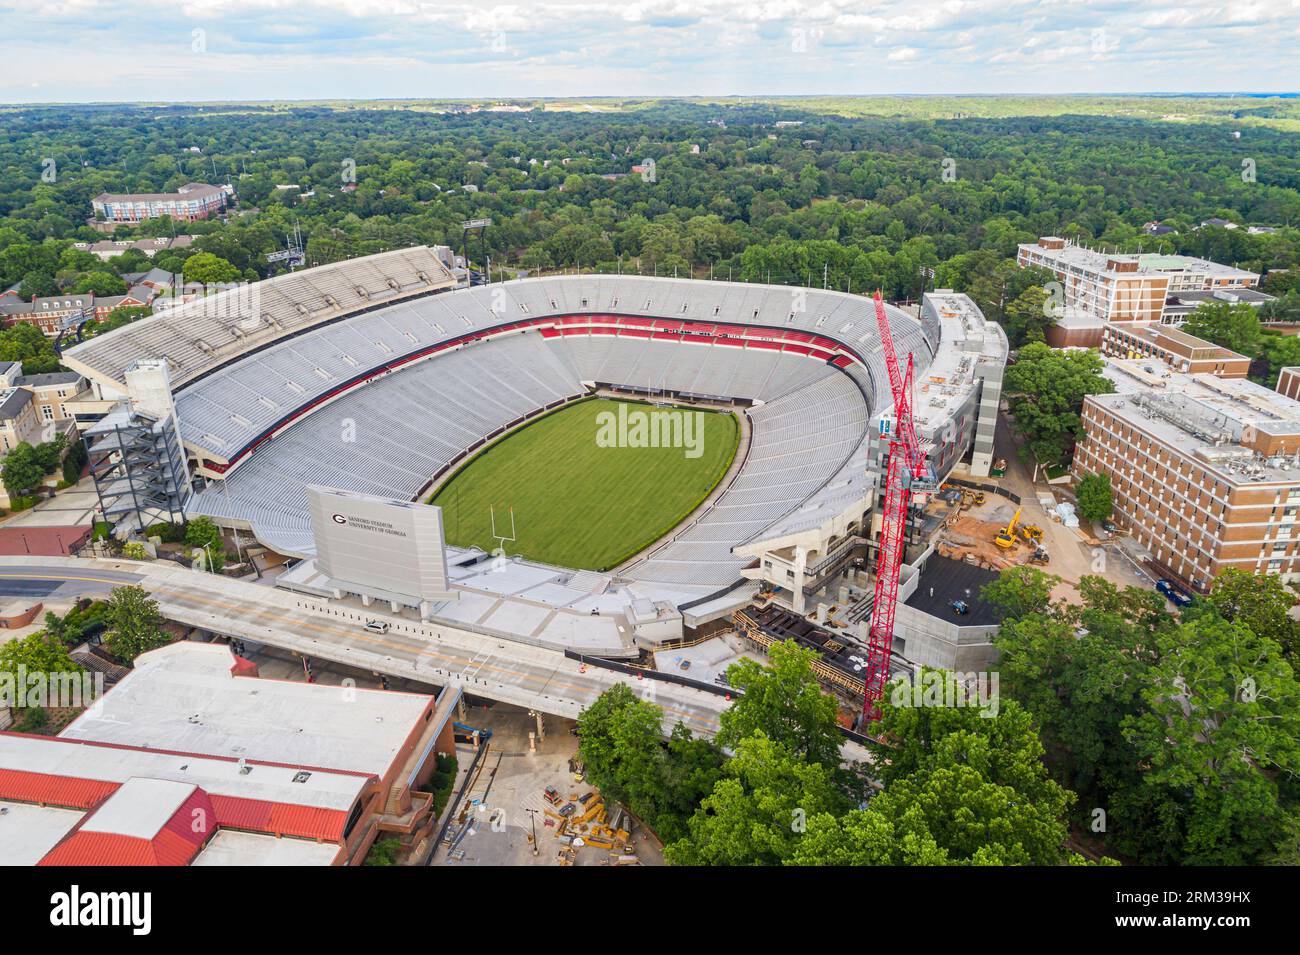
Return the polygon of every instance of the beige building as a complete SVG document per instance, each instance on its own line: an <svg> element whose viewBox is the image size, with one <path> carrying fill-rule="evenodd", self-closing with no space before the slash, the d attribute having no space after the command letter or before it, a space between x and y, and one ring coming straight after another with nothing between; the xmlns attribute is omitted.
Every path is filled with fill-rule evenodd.
<svg viewBox="0 0 1300 955"><path fill-rule="evenodd" d="M0 388L0 452L6 453L22 442L33 444L40 442L41 428L31 392L17 387Z"/></svg>
<svg viewBox="0 0 1300 955"><path fill-rule="evenodd" d="M1082 414L1085 436L1076 449L1072 470L1076 479L1089 472L1106 474L1111 478L1116 518L1147 551L1163 574L1203 593L1216 575L1229 567L1295 579L1300 573L1295 524L1300 508L1300 403L1244 379L1223 379L1210 374L1185 374L1157 367L1148 360L1110 359L1105 374L1116 384L1116 394L1088 396Z"/></svg>
<svg viewBox="0 0 1300 955"><path fill-rule="evenodd" d="M41 427L51 424L62 427L64 422L74 421L73 403L90 397L88 380L79 373L68 371L30 375L24 373L21 362L0 362L0 389L18 388L31 394L34 416Z"/></svg>
<svg viewBox="0 0 1300 955"><path fill-rule="evenodd" d="M1152 254L1109 254L1077 245L1061 237L1044 236L1035 243L1020 244L1016 261L1021 267L1038 266L1052 270L1062 286L1062 306L1068 317L1074 318L1049 331L1048 342L1057 347L1077 346L1100 347L1104 322L1158 323L1165 320L1165 302L1175 292L1212 291L1253 287L1260 277L1255 273L1187 256Z"/></svg>

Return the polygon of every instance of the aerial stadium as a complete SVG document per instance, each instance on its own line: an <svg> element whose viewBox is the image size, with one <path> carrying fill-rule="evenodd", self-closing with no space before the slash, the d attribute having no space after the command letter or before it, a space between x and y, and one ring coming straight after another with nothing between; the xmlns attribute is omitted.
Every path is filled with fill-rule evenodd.
<svg viewBox="0 0 1300 955"><path fill-rule="evenodd" d="M879 503L895 409L877 314L869 297L813 288L639 276L565 275L469 286L454 274L449 249L417 247L300 270L173 308L67 349L63 362L91 379L103 401L103 416L86 430L104 518L129 535L156 521L202 516L295 563L280 585L327 600L355 592L322 568L313 488L438 508L444 599L417 599L379 586L361 596L385 602L392 616L623 660L731 623L734 612L760 601L818 629L829 599L848 603L869 592L880 530ZM914 362L914 425L934 481L988 475L1007 344L1004 336L964 295L938 290L910 309L884 305L898 354ZM920 621L901 661L946 666L979 663L979 653ZM913 589L928 553L923 521L909 523L900 601ZM645 414L676 415L662 442L631 433ZM852 640L838 640L828 654L854 659Z"/></svg>

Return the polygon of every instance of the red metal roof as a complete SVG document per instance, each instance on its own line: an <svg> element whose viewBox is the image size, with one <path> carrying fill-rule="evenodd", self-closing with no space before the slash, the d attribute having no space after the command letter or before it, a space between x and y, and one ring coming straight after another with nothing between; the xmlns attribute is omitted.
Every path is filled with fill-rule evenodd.
<svg viewBox="0 0 1300 955"><path fill-rule="evenodd" d="M82 809L93 808L118 789L120 784L116 782L71 777L12 769L0 768L0 798L43 805Z"/></svg>
<svg viewBox="0 0 1300 955"><path fill-rule="evenodd" d="M343 811L213 794L211 798L219 827L329 841L341 841L348 814Z"/></svg>
<svg viewBox="0 0 1300 955"><path fill-rule="evenodd" d="M184 866L189 864L217 829L216 816L208 794L197 787L151 840L112 832L86 831L84 825L95 818L95 813L91 813L37 864L44 866Z"/></svg>
<svg viewBox="0 0 1300 955"><path fill-rule="evenodd" d="M259 677L259 672L258 667L256 663L240 656L232 653L234 661L231 669L231 673L236 676L244 676Z"/></svg>

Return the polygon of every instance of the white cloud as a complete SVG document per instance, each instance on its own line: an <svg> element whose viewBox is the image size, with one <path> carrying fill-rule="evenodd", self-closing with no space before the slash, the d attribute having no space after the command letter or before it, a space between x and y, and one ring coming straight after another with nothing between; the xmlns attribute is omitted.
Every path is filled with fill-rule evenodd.
<svg viewBox="0 0 1300 955"><path fill-rule="evenodd" d="M1058 92L1124 90L1293 89L1300 85L1300 67L1293 53L1300 0L968 0L516 0L506 3L424 0L38 0L1 0L0 25L24 43L10 45L0 84L0 100L191 99L375 96L629 95L806 92ZM191 53L191 30L207 30L207 53ZM143 64L136 45L143 31L150 39L149 65ZM881 62L912 65L908 70L872 71ZM33 93L28 69L40 72L44 85Z"/></svg>

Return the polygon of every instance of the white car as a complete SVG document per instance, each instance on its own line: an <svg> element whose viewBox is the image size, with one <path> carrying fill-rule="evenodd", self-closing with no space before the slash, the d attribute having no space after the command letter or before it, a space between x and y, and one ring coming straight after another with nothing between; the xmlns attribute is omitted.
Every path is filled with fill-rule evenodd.
<svg viewBox="0 0 1300 955"><path fill-rule="evenodd" d="M390 626L388 622L377 620L369 620L364 624L364 629L372 633L383 634L389 632Z"/></svg>

